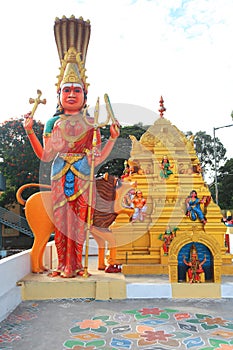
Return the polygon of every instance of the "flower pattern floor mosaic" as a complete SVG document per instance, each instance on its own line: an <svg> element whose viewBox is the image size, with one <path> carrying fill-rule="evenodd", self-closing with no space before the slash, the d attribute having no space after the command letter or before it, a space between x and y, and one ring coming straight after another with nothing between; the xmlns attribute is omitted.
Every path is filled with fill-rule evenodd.
<svg viewBox="0 0 233 350"><path fill-rule="evenodd" d="M32 302L23 302L7 319L0 323L0 349L35 349L65 350L69 349L78 350L82 349L117 350L123 349L162 350L188 349L201 350L233 350L233 299L212 300L208 299L195 300L187 299L177 300L158 299L98 301L87 299L70 299L68 300L55 300Z"/></svg>

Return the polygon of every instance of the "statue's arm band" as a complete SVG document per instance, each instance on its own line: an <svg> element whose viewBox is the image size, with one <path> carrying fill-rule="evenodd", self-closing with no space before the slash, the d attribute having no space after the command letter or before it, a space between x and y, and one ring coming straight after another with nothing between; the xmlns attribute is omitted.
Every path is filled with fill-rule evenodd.
<svg viewBox="0 0 233 350"><path fill-rule="evenodd" d="M32 129L28 129L27 131L26 129L26 134L29 135L34 134L34 130Z"/></svg>

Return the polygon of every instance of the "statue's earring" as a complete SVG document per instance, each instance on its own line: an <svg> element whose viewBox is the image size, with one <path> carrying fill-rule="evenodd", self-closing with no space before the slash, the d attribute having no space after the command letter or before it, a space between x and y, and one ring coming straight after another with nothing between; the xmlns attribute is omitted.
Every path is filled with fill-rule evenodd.
<svg viewBox="0 0 233 350"><path fill-rule="evenodd" d="M57 104L57 109L60 113L63 112L63 108L61 104L60 97L60 91L59 91L57 96L58 106Z"/></svg>

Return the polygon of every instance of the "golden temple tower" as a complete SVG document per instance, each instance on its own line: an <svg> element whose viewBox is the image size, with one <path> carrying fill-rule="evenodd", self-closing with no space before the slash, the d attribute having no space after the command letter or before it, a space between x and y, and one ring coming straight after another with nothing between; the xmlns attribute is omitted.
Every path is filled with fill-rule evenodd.
<svg viewBox="0 0 233 350"><path fill-rule="evenodd" d="M161 115L137 141L135 137L131 137L132 143L131 155L127 163L135 165L141 170L128 176L124 181L136 181L138 190L142 191L147 203L146 216L143 221L129 222L127 217L119 216L112 228L117 240L117 259L122 265L122 271L125 275L136 274L168 274L171 282L181 282L185 280L184 268L182 258L183 253L187 256L193 243L197 247L199 256L207 255L206 272L206 279L216 283L220 283L222 274L233 274L232 254L226 253L225 239L226 227L221 221L222 215L219 206L214 203L208 187L203 178L199 160L195 151L193 137L187 138L182 132L163 116L165 109L161 96L159 111ZM193 190L196 191L198 197L202 202L200 206L207 222L197 217L194 221L187 213L187 199ZM162 247L163 243L160 238L168 226L177 229L176 234L169 247L169 253L165 255ZM164 158L169 161L171 172L167 177L161 176L161 165Z"/></svg>

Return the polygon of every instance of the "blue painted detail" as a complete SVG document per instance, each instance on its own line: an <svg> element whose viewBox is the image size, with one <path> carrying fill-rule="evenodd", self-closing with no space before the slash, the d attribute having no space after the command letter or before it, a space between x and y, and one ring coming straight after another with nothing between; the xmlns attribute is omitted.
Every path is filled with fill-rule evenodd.
<svg viewBox="0 0 233 350"><path fill-rule="evenodd" d="M113 346L123 349L130 349L132 344L132 342L131 341L126 339L122 339L112 338L110 345Z"/></svg>
<svg viewBox="0 0 233 350"><path fill-rule="evenodd" d="M51 171L51 176L55 176L57 174L64 168L65 162L62 158L56 157L53 163Z"/></svg>
<svg viewBox="0 0 233 350"><path fill-rule="evenodd" d="M186 345L187 349L193 348L194 346L196 349L198 345L198 349L199 348L205 344L203 340L201 339L203 338L197 337L195 338L191 338L183 340L183 343Z"/></svg>
<svg viewBox="0 0 233 350"><path fill-rule="evenodd" d="M74 194L74 190L75 176L71 170L69 169L66 174L65 177L64 191L65 195L69 197L73 195ZM73 163L72 165L76 170L82 174L87 176L90 175L90 167L88 163L87 157L85 157ZM51 175L52 177L60 173L64 167L66 163L63 159L58 156L54 161L52 167L51 171Z"/></svg>
<svg viewBox="0 0 233 350"><path fill-rule="evenodd" d="M206 261L202 267L205 272L205 279L211 281L213 278L213 257L209 249L204 244L197 242L190 242L181 248L178 255L178 281L181 282L186 281L186 272L188 268L183 262L183 255L187 256L185 257L188 262L190 258L190 249L193 244L196 246L198 254L198 258L201 262L203 260L205 255L206 255Z"/></svg>
<svg viewBox="0 0 233 350"><path fill-rule="evenodd" d="M166 323L166 321L157 319L151 319L143 321L142 321L139 323L145 325L150 326L157 326L157 325Z"/></svg>
<svg viewBox="0 0 233 350"><path fill-rule="evenodd" d="M74 182L75 178L74 174L70 171L72 170L68 170L68 172L66 174L65 178L64 191L65 195L69 197L70 196L74 194Z"/></svg>
<svg viewBox="0 0 233 350"><path fill-rule="evenodd" d="M73 164L74 168L80 172L85 175L89 175L90 173L90 166L89 166L87 157L85 155L85 157L78 161L74 163Z"/></svg>

